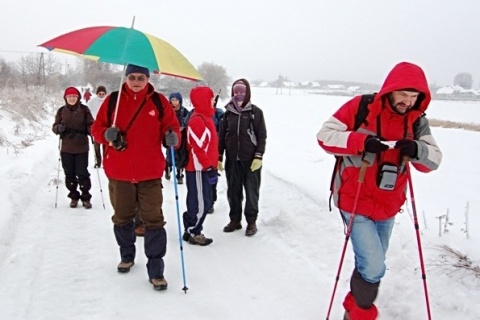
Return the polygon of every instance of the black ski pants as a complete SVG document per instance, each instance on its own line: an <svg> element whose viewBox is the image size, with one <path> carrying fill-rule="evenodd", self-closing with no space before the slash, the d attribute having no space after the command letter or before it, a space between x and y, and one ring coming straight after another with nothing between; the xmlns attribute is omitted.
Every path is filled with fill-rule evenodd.
<svg viewBox="0 0 480 320"><path fill-rule="evenodd" d="M247 223L254 223L257 219L259 209L258 206L260 185L261 183L261 168L253 172L250 170L251 161L238 161L226 160L225 165L225 170L227 182L227 195L230 208L229 216L231 221L236 222L240 222L242 219L243 190L245 190L245 206L244 213Z"/></svg>
<svg viewBox="0 0 480 320"><path fill-rule="evenodd" d="M70 191L68 197L75 200L90 200L92 195L88 192L91 188L91 184L90 175L88 171L88 152L84 153L73 154L71 153L61 152L61 159L62 165L65 175L65 180L66 188ZM80 187L80 189L82 192L81 196L77 189L78 184Z"/></svg>

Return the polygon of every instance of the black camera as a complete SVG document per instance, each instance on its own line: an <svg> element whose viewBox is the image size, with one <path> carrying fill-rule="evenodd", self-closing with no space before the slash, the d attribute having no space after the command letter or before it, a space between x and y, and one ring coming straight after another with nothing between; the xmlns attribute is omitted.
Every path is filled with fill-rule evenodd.
<svg viewBox="0 0 480 320"><path fill-rule="evenodd" d="M118 132L117 138L116 140L112 142L113 147L118 151L123 151L126 149L127 143L124 136L122 132Z"/></svg>

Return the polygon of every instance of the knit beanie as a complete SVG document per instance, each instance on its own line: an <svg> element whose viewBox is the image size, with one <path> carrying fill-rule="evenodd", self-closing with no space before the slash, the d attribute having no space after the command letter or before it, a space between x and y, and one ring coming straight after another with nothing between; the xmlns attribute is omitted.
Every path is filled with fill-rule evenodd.
<svg viewBox="0 0 480 320"><path fill-rule="evenodd" d="M174 92L169 95L169 101L172 102L170 101L174 98L178 99L181 107L183 103L183 100L182 95L178 92Z"/></svg>
<svg viewBox="0 0 480 320"><path fill-rule="evenodd" d="M107 92L105 87L103 86L98 86L97 91L96 89L96 94L100 93L101 92L105 93L106 94Z"/></svg>
<svg viewBox="0 0 480 320"><path fill-rule="evenodd" d="M127 76L132 73L139 73L143 74L147 77L151 76L150 75L149 71L147 68L131 64L129 64L126 69L125 76Z"/></svg>
<svg viewBox="0 0 480 320"><path fill-rule="evenodd" d="M245 95L246 93L246 84L244 82L240 80L241 81L236 82L233 87L233 93L239 93Z"/></svg>
<svg viewBox="0 0 480 320"><path fill-rule="evenodd" d="M74 87L69 87L65 90L64 94L64 98L69 95L77 95L75 96L80 97L80 92Z"/></svg>

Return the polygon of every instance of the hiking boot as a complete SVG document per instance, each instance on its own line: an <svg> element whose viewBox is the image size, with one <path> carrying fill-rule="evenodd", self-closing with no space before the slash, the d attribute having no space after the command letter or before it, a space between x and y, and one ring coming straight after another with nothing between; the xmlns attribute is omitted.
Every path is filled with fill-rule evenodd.
<svg viewBox="0 0 480 320"><path fill-rule="evenodd" d="M208 209L207 213L210 214L212 214L214 211L214 206L213 205L209 208L211 209Z"/></svg>
<svg viewBox="0 0 480 320"><path fill-rule="evenodd" d="M181 176L177 176L177 183L179 184L183 184L183 175Z"/></svg>
<svg viewBox="0 0 480 320"><path fill-rule="evenodd" d="M166 167L165 172L165 178L166 180L170 180L171 176L171 169L170 167Z"/></svg>
<svg viewBox="0 0 480 320"><path fill-rule="evenodd" d="M223 231L228 233L233 232L233 231L242 229L242 226L240 222L238 222L230 221L227 226L224 227Z"/></svg>
<svg viewBox="0 0 480 320"><path fill-rule="evenodd" d="M149 279L149 282L153 285L153 289L156 291L159 291L166 290L168 286L167 280L166 282L165 278L159 278L157 279Z"/></svg>
<svg viewBox="0 0 480 320"><path fill-rule="evenodd" d="M256 234L257 232L257 228L255 222L253 223L248 223L245 233L246 236L252 236Z"/></svg>
<svg viewBox="0 0 480 320"><path fill-rule="evenodd" d="M130 269L134 264L134 262L132 261L126 262L122 261L118 264L117 268L118 272L123 273L127 273L131 270Z"/></svg>
<svg viewBox="0 0 480 320"><path fill-rule="evenodd" d="M145 233L145 229L143 225L139 224L141 225L136 226L135 231L135 235L138 237L144 237Z"/></svg>
<svg viewBox="0 0 480 320"><path fill-rule="evenodd" d="M70 203L70 207L72 208L76 208L78 204L78 200L74 199L72 199Z"/></svg>
<svg viewBox="0 0 480 320"><path fill-rule="evenodd" d="M86 201L82 201L83 207L85 207L87 209L91 209L92 207L92 205L90 201L88 200L84 200Z"/></svg>
<svg viewBox="0 0 480 320"><path fill-rule="evenodd" d="M190 235L189 239L188 240L189 243L195 245L206 246L212 243L213 241L213 239L207 238L202 234L198 234L200 235Z"/></svg>

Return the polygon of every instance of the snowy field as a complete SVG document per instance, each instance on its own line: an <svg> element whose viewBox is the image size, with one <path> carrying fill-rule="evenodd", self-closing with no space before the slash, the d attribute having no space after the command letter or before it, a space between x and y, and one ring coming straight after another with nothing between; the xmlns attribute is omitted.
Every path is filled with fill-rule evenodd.
<svg viewBox="0 0 480 320"><path fill-rule="evenodd" d="M45 124L45 138L15 155L11 147L0 147L0 172L2 179L0 229L0 319L135 319L256 320L325 319L344 242L343 226L337 210L328 211L329 186L334 159L318 146L315 136L322 124L348 97L313 95L301 90L283 90L283 94L275 94L275 88L253 88L252 101L264 110L268 132L267 147L264 160L257 236L246 238L243 230L229 234L221 232L229 220L225 177L221 176L215 213L206 217L204 234L215 241L208 247L184 245L185 270L188 293L182 291L183 286L175 195L172 181L164 181L164 212L167 221L168 247L165 275L170 287L164 292L154 292L148 282L142 238L137 238L137 262L128 275L116 272L119 255L113 234L112 211L108 198L107 181L102 170L93 169L93 152L90 165L93 209L69 208L63 173L59 173L62 183L57 190L54 182L58 175L58 137L49 131L54 115ZM480 277L478 269L480 265L480 178L480 133L456 129L432 128L433 133L444 154L444 159L438 171L428 174L411 171L421 233L432 317L437 320L480 319ZM388 271L382 282L376 303L382 320L427 319L423 287L411 207L409 202L397 217L387 261ZM433 101L426 113L431 118L480 124L480 102ZM348 290L354 255L349 244L330 319L341 319L343 312L341 301ZM441 246L449 246L464 255L476 272L452 266L459 260L450 259ZM10 115L0 108L1 134L16 139ZM179 185L180 213L185 210L186 186ZM448 213L447 233L438 217Z"/></svg>

